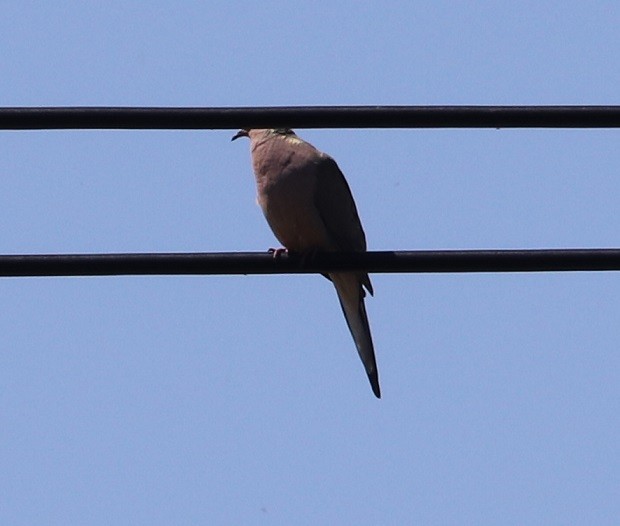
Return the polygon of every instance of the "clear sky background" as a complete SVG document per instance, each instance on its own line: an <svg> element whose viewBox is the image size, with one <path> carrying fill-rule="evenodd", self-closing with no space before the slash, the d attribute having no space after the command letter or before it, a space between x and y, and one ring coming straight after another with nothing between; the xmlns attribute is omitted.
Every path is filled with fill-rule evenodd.
<svg viewBox="0 0 620 526"><path fill-rule="evenodd" d="M539 273L535 274L373 275L376 296L368 301L384 399L374 399L330 283L318 275L0 279L0 524L73 524L600 524L620 524L620 273ZM69 105L202 106L407 104L620 104L620 5L616 2L273 2L6 2L0 18L0 105L7 106ZM336 158L351 185L372 250L619 247L620 147L618 130L297 130L300 135ZM0 132L0 253L81 253L171 251L262 251L277 244L256 204L247 141L230 142L231 131L75 131Z"/></svg>

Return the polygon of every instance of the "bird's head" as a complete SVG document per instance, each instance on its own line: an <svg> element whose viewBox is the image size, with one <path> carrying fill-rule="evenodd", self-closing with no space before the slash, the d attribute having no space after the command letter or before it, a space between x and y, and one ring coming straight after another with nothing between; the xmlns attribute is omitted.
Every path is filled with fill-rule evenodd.
<svg viewBox="0 0 620 526"><path fill-rule="evenodd" d="M280 136L294 138L298 137L292 129L279 128L281 129L242 129L237 132L231 139L231 142L241 137L248 137L252 140L252 137L265 136Z"/></svg>
<svg viewBox="0 0 620 526"><path fill-rule="evenodd" d="M231 139L231 141L233 141L241 137L249 137L249 129L240 129Z"/></svg>

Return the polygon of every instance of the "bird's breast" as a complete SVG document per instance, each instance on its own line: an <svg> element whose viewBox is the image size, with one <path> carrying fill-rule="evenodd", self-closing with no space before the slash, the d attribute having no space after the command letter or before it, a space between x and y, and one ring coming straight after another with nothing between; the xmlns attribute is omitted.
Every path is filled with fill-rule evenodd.
<svg viewBox="0 0 620 526"><path fill-rule="evenodd" d="M290 164L281 163L276 171L260 170L256 171L257 180L258 202L272 230L277 238L287 249L295 251L304 251L312 249L328 249L330 243L328 235L314 202L316 178L312 170L292 169Z"/></svg>

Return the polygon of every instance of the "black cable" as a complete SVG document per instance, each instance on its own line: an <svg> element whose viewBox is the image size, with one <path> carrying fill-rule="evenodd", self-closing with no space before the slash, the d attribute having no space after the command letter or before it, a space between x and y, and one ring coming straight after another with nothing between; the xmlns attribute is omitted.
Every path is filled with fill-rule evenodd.
<svg viewBox="0 0 620 526"><path fill-rule="evenodd" d="M252 128L451 128L620 128L620 106L350 106L346 107L330 106L304 107L155 108L141 107L28 107L0 108L0 130L81 129L229 129Z"/></svg>
<svg viewBox="0 0 620 526"><path fill-rule="evenodd" d="M600 128L620 127L620 106L355 106L347 107L180 108L56 107L40 107L0 108L0 130L57 129L227 129L277 127L318 128L481 128L485 127ZM326 272L333 270L366 270L370 272L516 272L620 270L620 249L578 249L574 250L521 250L374 252L362 254L316 254L302 258L284 255L276 260L270 254L252 253L45 255L0 255L0 276L59 276L167 274L249 274Z"/></svg>
<svg viewBox="0 0 620 526"><path fill-rule="evenodd" d="M317 273L347 270L363 270L373 273L545 272L572 271L620 271L620 249L563 249L559 250L471 250L375 252L359 253L317 253L304 256L284 254L275 259L271 253L205 253L117 254L33 255L0 255L0 277L57 276L165 275L250 274Z"/></svg>

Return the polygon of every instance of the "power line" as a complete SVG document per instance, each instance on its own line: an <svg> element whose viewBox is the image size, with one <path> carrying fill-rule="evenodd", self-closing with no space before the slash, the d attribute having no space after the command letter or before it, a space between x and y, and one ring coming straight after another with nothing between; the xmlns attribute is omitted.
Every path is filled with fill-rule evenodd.
<svg viewBox="0 0 620 526"><path fill-rule="evenodd" d="M484 250L392 251L357 253L317 253L305 256L283 254L275 259L271 253L180 253L88 254L22 255L0 255L0 277L65 276L172 275L245 274L324 273L329 271L360 270L375 273L469 273L492 272L620 271L620 249L559 249L555 250Z"/></svg>
<svg viewBox="0 0 620 526"><path fill-rule="evenodd" d="M620 106L300 106L296 107L225 107L208 108L166 107L12 107L0 108L0 130L85 129L224 129L289 127L294 128L524 128L620 128Z"/></svg>
<svg viewBox="0 0 620 526"><path fill-rule="evenodd" d="M225 129L283 127L308 128L620 128L620 106L318 106L314 107L166 108L128 107L26 107L0 108L0 130L87 129ZM371 272L502 272L593 271L620 270L620 249L577 249L573 250L495 250L374 252L350 254L338 253L319 253L304 257L284 255L276 259L266 253L128 254L20 255L0 255L0 277L33 276L178 275L229 274L315 273L342 270L363 270Z"/></svg>

